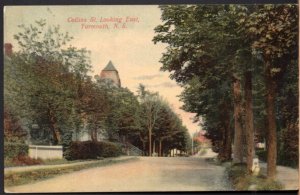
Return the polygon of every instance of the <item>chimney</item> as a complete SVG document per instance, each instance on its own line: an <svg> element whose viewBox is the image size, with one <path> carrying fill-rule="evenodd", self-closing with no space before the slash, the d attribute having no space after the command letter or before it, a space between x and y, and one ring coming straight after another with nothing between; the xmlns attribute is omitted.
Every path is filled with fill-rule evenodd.
<svg viewBox="0 0 300 195"><path fill-rule="evenodd" d="M13 47L11 43L5 43L4 46L5 55L10 57L11 56L13 52L12 51L12 47Z"/></svg>

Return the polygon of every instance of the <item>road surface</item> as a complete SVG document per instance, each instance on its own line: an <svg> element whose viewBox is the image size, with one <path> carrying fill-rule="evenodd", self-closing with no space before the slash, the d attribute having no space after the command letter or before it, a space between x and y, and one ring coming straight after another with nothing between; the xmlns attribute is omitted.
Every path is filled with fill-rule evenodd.
<svg viewBox="0 0 300 195"><path fill-rule="evenodd" d="M230 190L227 180L224 177L224 168L220 166L216 166L212 164L207 163L204 158L186 157L139 157L137 161L126 162L109 166L93 168L83 170L55 177L55 178L44 180L36 183L13 187L6 188L6 192L90 192L110 192L143 191L209 191Z"/></svg>

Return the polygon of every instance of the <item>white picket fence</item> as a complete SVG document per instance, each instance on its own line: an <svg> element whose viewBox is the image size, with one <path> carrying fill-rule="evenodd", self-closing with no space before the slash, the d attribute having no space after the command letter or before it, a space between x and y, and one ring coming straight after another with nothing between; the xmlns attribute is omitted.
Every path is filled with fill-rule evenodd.
<svg viewBox="0 0 300 195"><path fill-rule="evenodd" d="M35 159L39 158L44 159L62 159L63 157L63 151L62 146L53 146L35 145L29 145L29 155L30 157Z"/></svg>

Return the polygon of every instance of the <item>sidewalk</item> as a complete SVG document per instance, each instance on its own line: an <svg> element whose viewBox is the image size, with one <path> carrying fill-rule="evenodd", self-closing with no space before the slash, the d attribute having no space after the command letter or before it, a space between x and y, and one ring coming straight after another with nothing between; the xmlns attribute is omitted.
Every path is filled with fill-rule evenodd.
<svg viewBox="0 0 300 195"><path fill-rule="evenodd" d="M201 155L202 148L197 154L193 155L193 157L204 158L212 158L217 157L218 154L214 152L213 152L211 148L205 148L205 151L207 151L202 154Z"/></svg>
<svg viewBox="0 0 300 195"><path fill-rule="evenodd" d="M298 169L296 169L284 166L277 166L277 172L276 177L277 181L284 185L284 190L298 190L299 188L299 173ZM216 152L215 154L211 149L208 149L206 153L202 155L200 155L200 151L198 154L194 155L194 157L203 158L212 158L217 156ZM261 169L261 173L264 175L267 175L267 163L260 161L259 164Z"/></svg>
<svg viewBox="0 0 300 195"><path fill-rule="evenodd" d="M68 167L85 164L89 164L102 161L109 160L113 160L117 161L122 160L133 158L132 156L119 156L121 157L109 158L105 158L102 160L91 160L83 162L70 163L66 164L50 165L40 165L26 166L14 167L4 168L4 172L5 174L7 173L18 172L31 171L41 169L48 169L57 168Z"/></svg>
<svg viewBox="0 0 300 195"><path fill-rule="evenodd" d="M276 177L279 182L284 185L284 190L298 190L299 188L299 174L298 169L282 166L277 166L277 172ZM267 163L263 162L260 162L261 171L265 176L267 173Z"/></svg>

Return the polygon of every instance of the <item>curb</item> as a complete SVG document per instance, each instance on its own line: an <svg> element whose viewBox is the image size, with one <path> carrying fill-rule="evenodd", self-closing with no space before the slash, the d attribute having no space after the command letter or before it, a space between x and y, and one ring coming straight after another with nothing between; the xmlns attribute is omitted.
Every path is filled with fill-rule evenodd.
<svg viewBox="0 0 300 195"><path fill-rule="evenodd" d="M44 165L28 166L20 167L8 168L4 168L4 174L8 174L21 172L25 172L37 170L42 169L49 169L62 168L75 166L82 165L90 164L103 161L106 160L113 160L117 161L129 159L134 159L134 157L130 156L120 156L122 157L110 158L105 158L101 160L92 160L84 162L68 163L64 164L50 165Z"/></svg>

